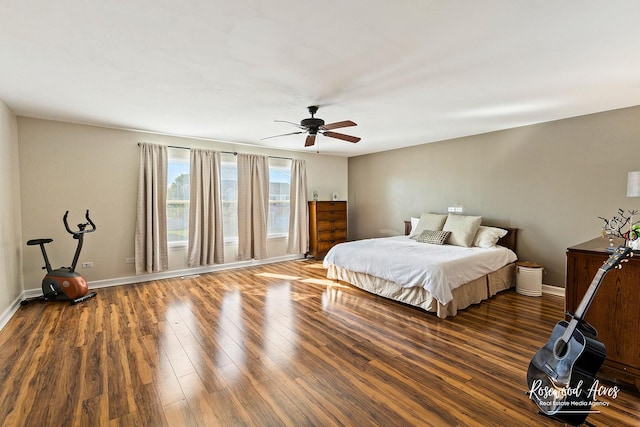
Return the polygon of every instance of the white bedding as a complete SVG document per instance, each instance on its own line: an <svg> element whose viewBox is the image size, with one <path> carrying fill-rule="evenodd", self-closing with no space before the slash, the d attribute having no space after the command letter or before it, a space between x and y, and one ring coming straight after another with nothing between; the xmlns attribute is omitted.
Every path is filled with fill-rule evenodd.
<svg viewBox="0 0 640 427"><path fill-rule="evenodd" d="M442 304L447 304L453 299L452 290L498 269L517 260L516 254L509 249L499 246L492 248L464 247L449 245L436 245L418 242L406 236L395 237L367 239L339 244L331 248L324 259L323 265L326 269L332 264L345 269L378 277L391 281L402 287L422 287L428 291Z"/></svg>

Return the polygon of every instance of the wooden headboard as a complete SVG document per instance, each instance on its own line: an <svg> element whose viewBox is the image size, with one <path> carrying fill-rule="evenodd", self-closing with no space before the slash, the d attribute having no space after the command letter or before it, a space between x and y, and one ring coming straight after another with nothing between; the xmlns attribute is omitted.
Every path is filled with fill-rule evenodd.
<svg viewBox="0 0 640 427"><path fill-rule="evenodd" d="M517 233L518 229L499 225L483 224L487 226L496 227L507 230L507 234L505 236L498 240L498 245L506 247L510 249L517 254ZM404 220L405 227L404 231L405 235L409 235L411 230L411 220Z"/></svg>

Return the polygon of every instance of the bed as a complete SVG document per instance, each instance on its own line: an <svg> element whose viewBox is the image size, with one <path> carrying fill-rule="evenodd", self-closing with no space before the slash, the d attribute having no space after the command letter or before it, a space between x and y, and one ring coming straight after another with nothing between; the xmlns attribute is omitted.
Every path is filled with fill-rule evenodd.
<svg viewBox="0 0 640 427"><path fill-rule="evenodd" d="M514 285L517 236L517 229L513 228L483 224L482 217L476 216L429 214L405 222L405 235L361 240L342 243L335 246L325 256L323 263L329 279L342 281L374 294L417 307L436 314L440 318L455 316L458 311L481 302Z"/></svg>

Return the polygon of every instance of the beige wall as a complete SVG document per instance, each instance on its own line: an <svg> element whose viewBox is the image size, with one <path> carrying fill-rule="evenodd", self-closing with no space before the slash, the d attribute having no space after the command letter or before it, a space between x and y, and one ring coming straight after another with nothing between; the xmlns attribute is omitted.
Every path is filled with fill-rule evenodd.
<svg viewBox="0 0 640 427"><path fill-rule="evenodd" d="M22 266L22 248L20 196L20 189L18 159L18 144L17 121L15 116L1 100L0 103L0 210L1 214L0 227L0 328L4 325L22 292L23 285Z"/></svg>
<svg viewBox="0 0 640 427"><path fill-rule="evenodd" d="M18 121L23 236L25 240L40 237L50 237L54 239L49 251L53 267L70 265L76 243L63 229L62 216L66 210L70 211L71 224L82 221L85 209L89 209L98 228L96 232L86 236L84 248L79 262L92 261L95 268L79 270L89 282L135 276L134 266L125 262L134 252L135 211L138 168L138 141L187 147L198 147L306 159L310 199L312 189L318 189L322 198L328 200L331 192L347 195L347 159L306 153L269 150L246 146L138 132L19 117ZM25 289L35 289L40 286L42 261L38 248L24 248L24 265ZM177 271L187 267L184 251L170 251L170 268ZM274 241L269 247L269 257L285 256L285 247L282 241Z"/></svg>
<svg viewBox="0 0 640 427"><path fill-rule="evenodd" d="M404 220L424 212L446 212L448 206L463 205L465 214L485 216L487 222L520 228L518 247L520 259L541 262L545 267L544 283L564 287L566 247L600 236L602 222L597 216L611 218L619 208L640 210L640 199L626 199L627 171L640 170L640 107L629 108L508 130L357 157L349 158L349 237L355 239L402 234Z"/></svg>
<svg viewBox="0 0 640 427"><path fill-rule="evenodd" d="M39 237L54 237L50 252L53 266L70 264L75 242L63 230L61 218L66 209L71 211L73 221L79 220L85 209L90 208L99 230L87 238L81 261L94 261L95 268L81 271L91 281L133 276L133 266L124 261L133 255L137 166L137 143L141 141L190 147L202 147L303 158L307 160L309 192L317 188L321 199L329 199L331 192L337 192L343 200L348 190L350 239L401 234L403 220L425 211L444 212L448 206L463 205L466 213L484 215L488 221L520 228L519 254L521 258L541 262L546 268L545 283L563 286L566 247L599 235L601 223L597 216L612 216L618 208L640 208L640 200L625 198L626 173L631 170L640 170L636 147L640 136L640 107L631 108L347 159L306 153L284 152L223 143L19 117L16 132L15 116L2 104L0 111L2 130L0 137L1 161L7 165L0 170L0 196L9 210L3 208L2 262L9 267L20 263L20 250L24 253L24 289L39 288L42 262L38 249L24 247L24 240ZM0 299L0 311L19 293L20 271L3 267L10 288ZM173 253L171 268L177 270L185 267L181 253ZM19 203L11 203L20 183L22 216ZM20 181L15 160L19 138ZM284 255L281 247L272 256ZM22 237L19 225L22 219Z"/></svg>

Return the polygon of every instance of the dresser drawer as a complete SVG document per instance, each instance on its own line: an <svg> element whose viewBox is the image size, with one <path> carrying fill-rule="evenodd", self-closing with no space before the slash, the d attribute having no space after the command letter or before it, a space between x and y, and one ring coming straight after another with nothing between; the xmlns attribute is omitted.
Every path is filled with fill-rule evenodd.
<svg viewBox="0 0 640 427"><path fill-rule="evenodd" d="M333 230L339 229L346 230L346 219L338 219L334 220L323 220L317 222L317 228L318 232L322 231Z"/></svg>
<svg viewBox="0 0 640 427"><path fill-rule="evenodd" d="M318 232L318 241L324 241L345 240L346 238L346 229L337 229L335 230L330 230Z"/></svg>
<svg viewBox="0 0 640 427"><path fill-rule="evenodd" d="M345 216L346 211L321 211L323 212L319 212L315 215L317 216L317 221L345 219L346 215Z"/></svg>
<svg viewBox="0 0 640 427"><path fill-rule="evenodd" d="M339 201L337 202L328 201L324 202L317 202L316 208L318 212L318 213L328 211L346 211L346 202Z"/></svg>

